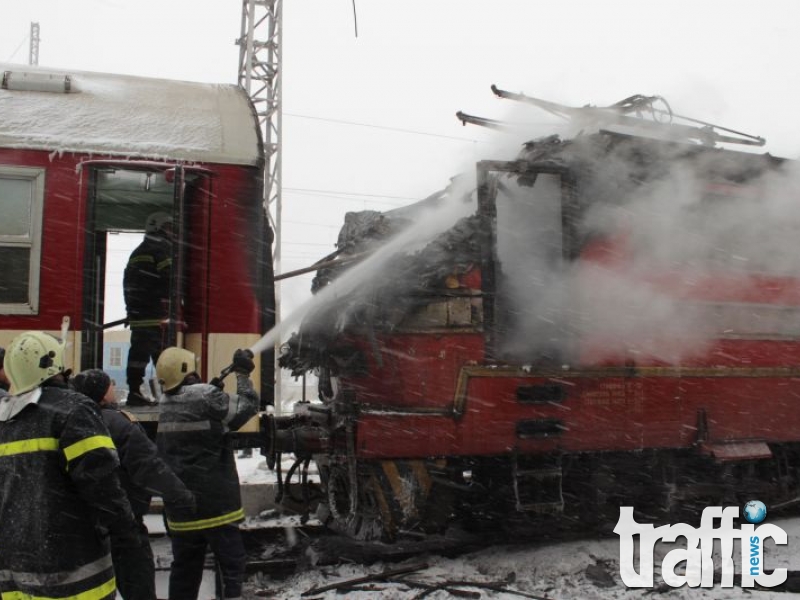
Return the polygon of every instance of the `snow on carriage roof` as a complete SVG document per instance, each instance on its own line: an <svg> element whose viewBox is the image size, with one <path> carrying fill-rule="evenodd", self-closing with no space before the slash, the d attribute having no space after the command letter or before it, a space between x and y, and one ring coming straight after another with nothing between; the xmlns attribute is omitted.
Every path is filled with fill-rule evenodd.
<svg viewBox="0 0 800 600"><path fill-rule="evenodd" d="M245 91L233 84L210 84L102 73L67 71L4 63L0 63L3 84L0 90L0 147L20 148L197 162L256 165L261 155L257 119ZM60 84L60 91L24 91L33 88L46 89ZM64 92L64 81L69 84L69 92Z"/></svg>

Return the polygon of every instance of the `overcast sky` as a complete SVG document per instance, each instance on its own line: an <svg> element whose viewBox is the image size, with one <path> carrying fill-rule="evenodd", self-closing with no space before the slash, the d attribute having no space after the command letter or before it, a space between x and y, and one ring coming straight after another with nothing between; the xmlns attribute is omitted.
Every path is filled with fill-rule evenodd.
<svg viewBox="0 0 800 600"><path fill-rule="evenodd" d="M768 138L765 151L792 158L800 156L800 120L796 107L800 85L794 62L800 58L800 1L668 1L624 0L538 2L531 0L356 0L357 37L352 0L283 0L283 101L284 271L303 267L331 251L345 211L389 208L426 196L447 184L449 178L481 158L512 158L523 140L550 133L554 119L537 110L493 97L490 85L572 105L607 105L636 93L665 96L675 112ZM0 0L0 60L27 63L30 22L41 25L39 66L222 83L236 83L242 2L233 0ZM454 115L458 111L525 124L521 134L511 137L473 126L462 127ZM307 291L308 278L285 287L285 306Z"/></svg>

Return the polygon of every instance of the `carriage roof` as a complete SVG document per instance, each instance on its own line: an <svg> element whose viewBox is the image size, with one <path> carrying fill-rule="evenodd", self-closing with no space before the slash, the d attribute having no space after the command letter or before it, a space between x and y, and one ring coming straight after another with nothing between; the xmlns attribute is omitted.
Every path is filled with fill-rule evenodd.
<svg viewBox="0 0 800 600"><path fill-rule="evenodd" d="M3 82L0 92L0 148L15 148L154 159L226 164L257 165L262 155L257 117L245 91L236 85L200 83L112 74L70 71L0 63Z"/></svg>

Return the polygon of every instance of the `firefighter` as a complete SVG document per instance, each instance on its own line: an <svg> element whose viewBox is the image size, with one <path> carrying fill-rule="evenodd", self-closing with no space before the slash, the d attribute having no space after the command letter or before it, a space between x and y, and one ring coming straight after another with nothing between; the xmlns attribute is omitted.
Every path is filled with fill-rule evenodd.
<svg viewBox="0 0 800 600"><path fill-rule="evenodd" d="M4 365L5 349L2 347L0 347L0 399L7 395L10 387L10 383L5 372Z"/></svg>
<svg viewBox="0 0 800 600"><path fill-rule="evenodd" d="M100 405L103 420L118 451L121 467L120 478L129 500L138 525L141 547L135 551L125 547L119 547L113 534L111 538L111 550L118 589L124 600L156 600L154 559L149 540L149 533L144 521L144 515L148 513L153 493L160 495L166 505L171 506L174 513L192 512L195 505L194 496L159 456L155 445L132 415L119 409L114 392L114 386L108 375L100 369L89 369L77 374L71 382L74 388Z"/></svg>
<svg viewBox="0 0 800 600"><path fill-rule="evenodd" d="M234 353L232 366L237 378L237 394L227 394L218 386L202 383L196 371L196 357L191 351L171 346L163 351L156 366L157 376L164 392L156 439L159 450L166 461L196 496L197 509L189 518L174 513L166 505L167 525L172 542L173 560L169 582L169 600L196 600L201 582L206 550L210 545L221 571L224 598L238 598L242 595L246 556L238 524L244 519L237 469L233 451L226 441L226 432L240 427L257 413L258 397L248 376L254 368L253 355L249 350L238 350Z"/></svg>
<svg viewBox="0 0 800 600"><path fill-rule="evenodd" d="M151 360L156 363L164 345L162 323L168 316L172 254L172 217L164 212L155 212L148 217L145 226L145 236L143 241L130 255L123 276L123 289L127 315L127 322L131 330L130 346L126 373L129 392L127 402L129 406L154 405L154 401L148 400L141 391L147 365Z"/></svg>
<svg viewBox="0 0 800 600"><path fill-rule="evenodd" d="M67 387L63 344L45 332L30 331L18 335L8 347L4 363L11 386L9 395L0 400L0 557L0 598L46 598L101 599L114 597L116 588L108 538L109 531L127 548L138 548L140 544L134 516L117 474L119 463L113 443L93 402Z"/></svg>

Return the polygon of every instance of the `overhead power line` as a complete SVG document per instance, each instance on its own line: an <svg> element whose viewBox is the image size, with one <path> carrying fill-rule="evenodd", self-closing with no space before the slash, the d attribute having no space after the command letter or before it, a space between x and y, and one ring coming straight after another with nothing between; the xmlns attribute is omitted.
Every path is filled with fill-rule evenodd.
<svg viewBox="0 0 800 600"><path fill-rule="evenodd" d="M27 34L14 51L9 57L6 62L12 62L14 58L25 43L29 40L29 36Z"/></svg>
<svg viewBox="0 0 800 600"><path fill-rule="evenodd" d="M417 201L421 200L423 198L417 197L398 196L383 194L376 194L362 193L339 191L319 189L285 187L284 186L284 191L292 191L300 193L310 193L330 195L382 198Z"/></svg>
<svg viewBox="0 0 800 600"><path fill-rule="evenodd" d="M357 126L398 132L416 135L420 135L468 142L473 143L485 143L481 140L452 136L408 129L402 128L378 125L315 116L284 112L283 115L298 118L310 119L346 125Z"/></svg>
<svg viewBox="0 0 800 600"><path fill-rule="evenodd" d="M341 225L334 225L327 223L316 223L303 221L299 221L284 219L284 223L298 224L301 225L321 227L328 228L339 229Z"/></svg>

